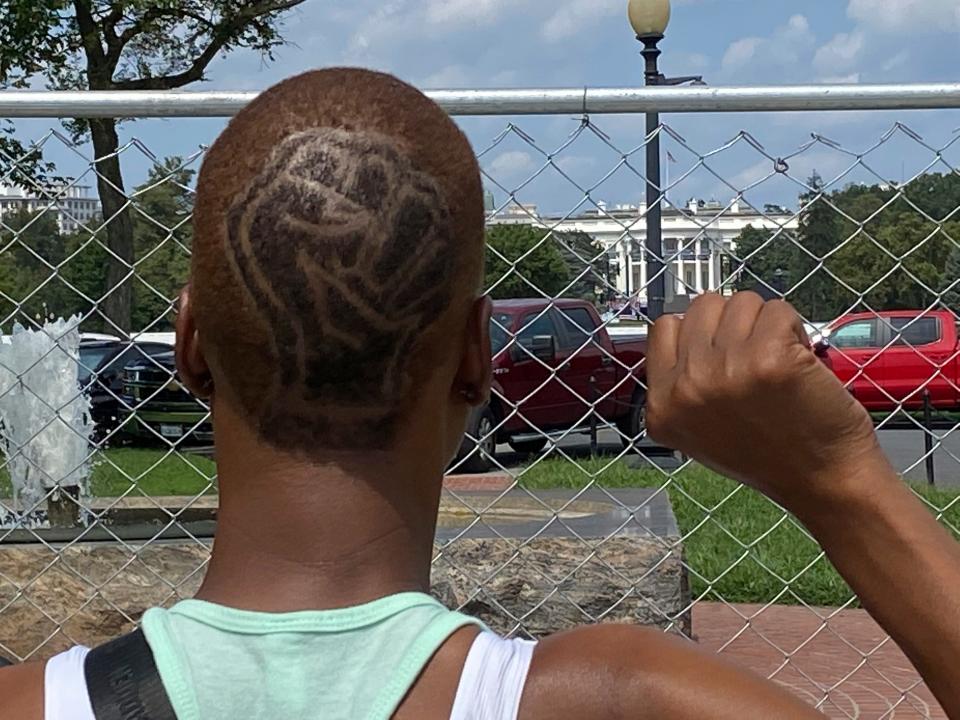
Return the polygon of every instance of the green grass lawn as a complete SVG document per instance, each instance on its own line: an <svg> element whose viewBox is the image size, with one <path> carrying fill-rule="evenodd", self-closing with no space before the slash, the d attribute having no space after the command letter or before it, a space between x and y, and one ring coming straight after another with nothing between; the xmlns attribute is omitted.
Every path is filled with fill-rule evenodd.
<svg viewBox="0 0 960 720"><path fill-rule="evenodd" d="M110 497L122 495L136 482L137 488L134 492L152 496L196 495L205 492L216 492L208 486L215 473L215 464L208 458L186 453L180 454L159 450L120 448L97 453L93 459L92 492L95 496ZM10 497L12 493L7 467L0 468L0 497Z"/></svg>
<svg viewBox="0 0 960 720"><path fill-rule="evenodd" d="M691 466L669 478L656 469L636 470L619 461L601 459L573 461L557 459L543 460L526 469L519 479L521 486L532 489L561 488L582 488L594 483L605 488L640 487L662 487L668 493L680 528L694 597L735 602L827 605L844 605L853 594L812 540L796 521L760 494L698 466ZM93 495L109 497L125 494L136 481L135 493L156 496L187 495L216 492L208 480L214 476L216 466L209 458L188 454L171 454L164 451L126 448L108 450L95 456L92 483ZM916 490L954 527L960 528L960 504L957 493L917 485ZM6 468L0 470L0 498L12 494Z"/></svg>
<svg viewBox="0 0 960 720"><path fill-rule="evenodd" d="M801 601L813 605L836 606L846 604L854 595L814 542L794 519L760 494L698 466L691 466L669 479L657 470L634 470L621 462L599 459L573 462L565 460L547 460L531 467L520 478L520 484L531 489L554 487L581 488L592 482L607 488L636 487L664 487L668 493L682 534L694 597L709 600L723 599L729 602L797 604ZM944 508L943 518L955 527L960 527L960 505L958 493L921 487L915 488L938 512Z"/></svg>

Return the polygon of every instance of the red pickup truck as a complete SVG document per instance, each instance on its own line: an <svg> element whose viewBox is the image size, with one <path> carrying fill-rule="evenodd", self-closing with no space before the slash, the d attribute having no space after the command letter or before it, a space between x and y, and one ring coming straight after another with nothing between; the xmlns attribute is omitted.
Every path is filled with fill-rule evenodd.
<svg viewBox="0 0 960 720"><path fill-rule="evenodd" d="M507 442L518 453L540 452L548 442L546 434L558 431L589 431L592 412L599 426L615 425L629 442L641 434L643 420L646 340L641 337L611 338L592 303L570 299L553 300L496 300L491 321L493 360L493 391L490 404L473 412L454 470L481 472L492 467L497 444Z"/></svg>
<svg viewBox="0 0 960 720"><path fill-rule="evenodd" d="M933 408L949 410L960 409L960 346L958 342L958 319L949 311L904 310L852 314L841 317L828 326L825 340L818 349L818 353L858 400L870 411L892 411L900 407L915 409L923 407L926 392Z"/></svg>

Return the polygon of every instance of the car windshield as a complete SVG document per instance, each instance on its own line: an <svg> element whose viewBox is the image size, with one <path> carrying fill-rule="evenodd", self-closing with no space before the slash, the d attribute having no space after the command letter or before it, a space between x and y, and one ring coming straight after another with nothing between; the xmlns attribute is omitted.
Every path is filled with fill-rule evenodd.
<svg viewBox="0 0 960 720"><path fill-rule="evenodd" d="M89 380L92 373L100 366L103 361L112 351L112 346L101 346L81 347L78 374L81 384L86 384Z"/></svg>
<svg viewBox="0 0 960 720"><path fill-rule="evenodd" d="M494 313L491 318L490 329L492 353L496 355L504 349L511 338L510 334L504 329L510 327L512 323L512 316L504 313Z"/></svg>

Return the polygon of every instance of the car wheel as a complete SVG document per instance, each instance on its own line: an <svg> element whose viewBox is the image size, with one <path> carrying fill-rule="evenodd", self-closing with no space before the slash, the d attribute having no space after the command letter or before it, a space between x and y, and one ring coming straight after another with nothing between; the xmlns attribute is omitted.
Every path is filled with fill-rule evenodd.
<svg viewBox="0 0 960 720"><path fill-rule="evenodd" d="M643 389L638 388L634 394L629 412L616 423L621 435L621 441L626 449L633 448L645 432L645 408L646 394Z"/></svg>
<svg viewBox="0 0 960 720"><path fill-rule="evenodd" d="M547 439L540 436L540 438L517 440L510 440L509 445L517 454L527 455L540 453L547 446Z"/></svg>
<svg viewBox="0 0 960 720"><path fill-rule="evenodd" d="M467 473L481 473L489 471L493 466L496 453L496 418L491 409L487 406L473 418L467 431L459 456L460 460L455 469Z"/></svg>

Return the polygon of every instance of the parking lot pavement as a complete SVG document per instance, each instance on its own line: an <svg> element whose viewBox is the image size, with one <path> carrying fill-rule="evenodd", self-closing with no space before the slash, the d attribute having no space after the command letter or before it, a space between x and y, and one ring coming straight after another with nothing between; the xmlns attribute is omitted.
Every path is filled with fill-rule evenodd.
<svg viewBox="0 0 960 720"><path fill-rule="evenodd" d="M897 470L904 473L909 480L916 482L926 482L924 435L920 430L892 430L879 432L880 443ZM960 429L950 433L946 430L934 430L935 435L943 438L939 446L933 452L936 486L948 488L960 488Z"/></svg>
<svg viewBox="0 0 960 720"><path fill-rule="evenodd" d="M924 435L920 430L884 430L879 433L880 443L895 467L913 482L926 482ZM943 440L933 453L936 486L947 488L960 488L960 429L953 432L942 430L933 431ZM676 455L651 443L645 443L641 455L632 453L627 456L629 462L637 466L653 464L667 471L679 468L681 463ZM566 455L575 460L590 457L589 437L585 435L570 435L558 444ZM624 453L616 431L603 430L598 435L600 454L615 457ZM530 462L530 458L512 452L508 445L500 445L498 449L498 462L508 469L517 469Z"/></svg>

